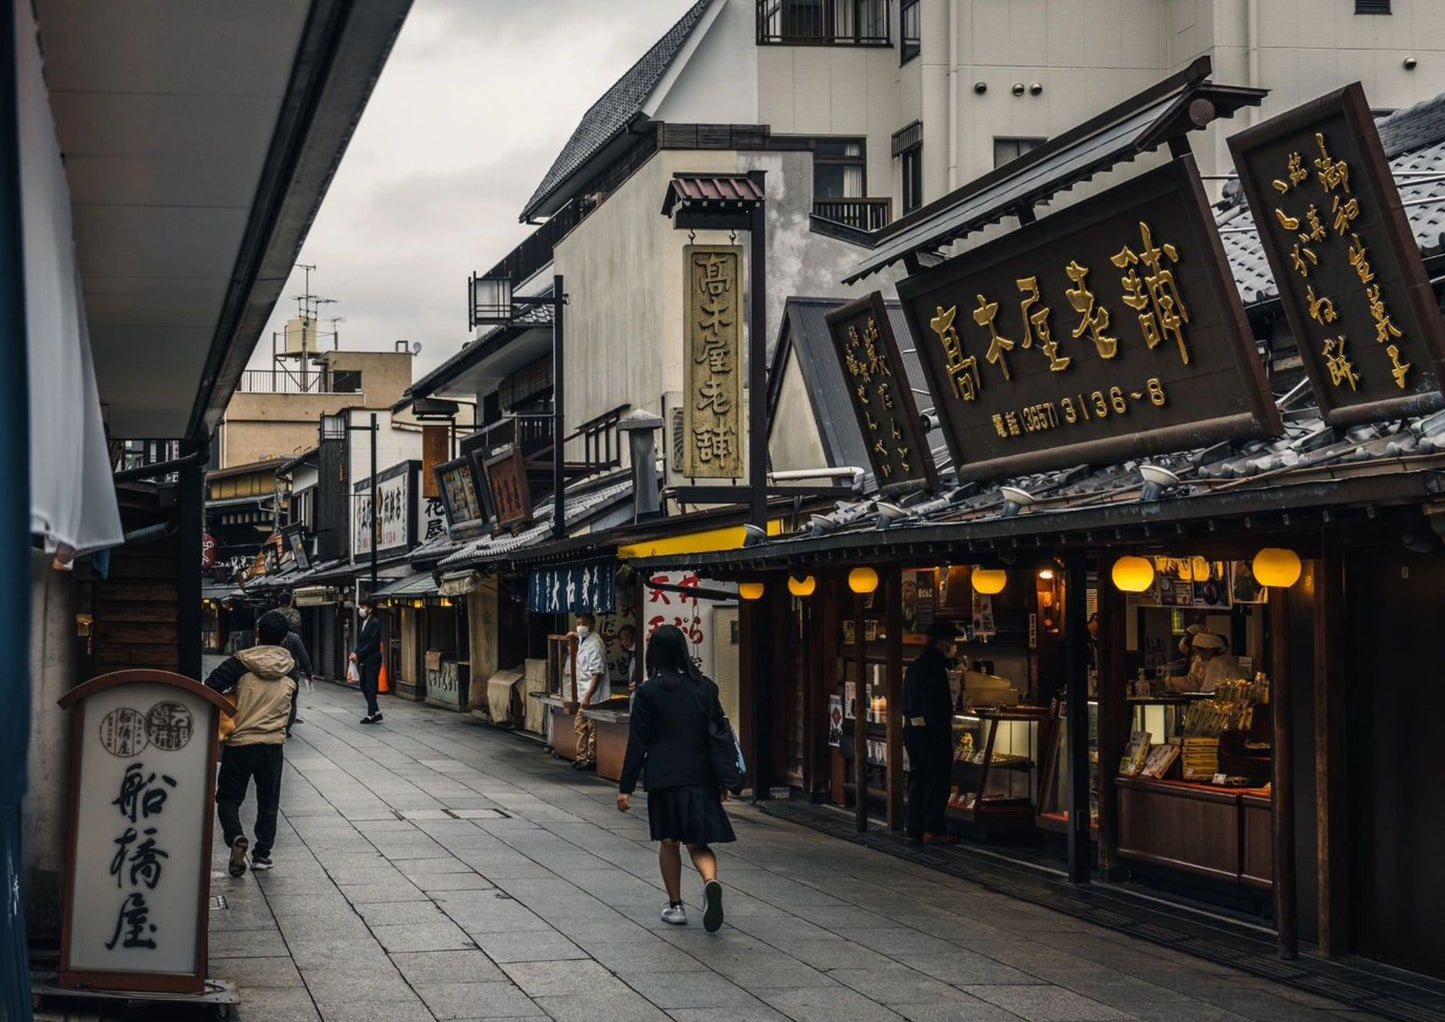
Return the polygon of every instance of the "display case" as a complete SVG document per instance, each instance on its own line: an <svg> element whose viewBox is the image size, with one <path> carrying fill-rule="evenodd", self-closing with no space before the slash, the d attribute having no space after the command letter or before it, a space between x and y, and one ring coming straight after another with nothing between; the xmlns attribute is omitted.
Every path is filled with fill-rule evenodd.
<svg viewBox="0 0 1445 1022"><path fill-rule="evenodd" d="M1043 777L1039 801L1038 826L1046 830L1067 832L1069 820L1070 762L1067 722L1067 704L1059 703L1054 716L1047 753L1044 759ZM1097 699L1089 699L1088 707L1089 808L1091 832L1096 836L1099 824L1100 784L1099 759L1099 705Z"/></svg>
<svg viewBox="0 0 1445 1022"><path fill-rule="evenodd" d="M1048 712L1045 708L1016 707L955 714L953 726L955 745L951 794L948 807L948 816L989 830L1031 830L1035 826L1039 754L1051 730Z"/></svg>

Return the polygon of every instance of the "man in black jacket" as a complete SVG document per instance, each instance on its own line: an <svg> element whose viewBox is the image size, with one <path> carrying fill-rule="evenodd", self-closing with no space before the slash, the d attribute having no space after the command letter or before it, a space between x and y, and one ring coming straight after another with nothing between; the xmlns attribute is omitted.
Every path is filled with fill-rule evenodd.
<svg viewBox="0 0 1445 1022"><path fill-rule="evenodd" d="M361 601L359 612L362 622L355 651L351 655L351 660L357 664L360 675L360 687L367 703L367 713L359 722L363 724L381 723L383 716L378 706L377 697L382 659L381 626L375 615L376 602L369 598Z"/></svg>
<svg viewBox="0 0 1445 1022"><path fill-rule="evenodd" d="M953 756L953 704L947 674L957 638L957 631L952 623L940 621L930 625L926 632L926 647L905 673L903 690L904 742L908 754L909 772L906 829L909 841L914 843L947 844L956 842L958 838L947 831L945 814L951 783Z"/></svg>

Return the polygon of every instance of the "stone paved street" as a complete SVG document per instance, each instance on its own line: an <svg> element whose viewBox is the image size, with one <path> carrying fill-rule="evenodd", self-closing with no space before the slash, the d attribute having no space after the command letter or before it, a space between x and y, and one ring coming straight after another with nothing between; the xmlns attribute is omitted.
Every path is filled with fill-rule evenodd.
<svg viewBox="0 0 1445 1022"><path fill-rule="evenodd" d="M904 1019L920 1022L1062 1022L1137 1018L1189 1022L1360 1019L1369 1016L972 886L960 880L733 805L738 843L720 849L728 922L716 936L703 932L696 873L684 874L692 925L673 929L657 919L664 900L642 806L626 817L615 811L613 785L573 773L531 743L448 712L384 698L385 724L361 727L361 696L329 684L302 695L302 723L289 744L274 872L227 877L218 835L212 891L226 902L211 913L211 975L239 983L243 1003L233 1016L251 1022L554 1019L560 1022L881 1022ZM242 816L249 827L255 805L249 799Z"/></svg>

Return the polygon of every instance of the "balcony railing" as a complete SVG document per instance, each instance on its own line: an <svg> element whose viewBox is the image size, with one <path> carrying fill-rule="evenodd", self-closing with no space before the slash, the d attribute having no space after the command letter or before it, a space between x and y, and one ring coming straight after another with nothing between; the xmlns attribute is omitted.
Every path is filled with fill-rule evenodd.
<svg viewBox="0 0 1445 1022"><path fill-rule="evenodd" d="M324 369L309 370L304 374L298 370L281 369L271 370L244 370L236 393L300 395L305 394L358 394L362 392L362 373L358 370L333 371Z"/></svg>
<svg viewBox="0 0 1445 1022"><path fill-rule="evenodd" d="M891 220L892 200L884 198L863 198L859 199L815 199L812 212L814 216L863 231L876 231L888 225Z"/></svg>
<svg viewBox="0 0 1445 1022"><path fill-rule="evenodd" d="M825 45L890 46L890 0L757 0L757 40L759 44L788 45Z"/></svg>
<svg viewBox="0 0 1445 1022"><path fill-rule="evenodd" d="M507 276L515 289L552 261L554 245L577 225L585 215L584 204L581 199L574 199L560 209L488 272L487 276Z"/></svg>

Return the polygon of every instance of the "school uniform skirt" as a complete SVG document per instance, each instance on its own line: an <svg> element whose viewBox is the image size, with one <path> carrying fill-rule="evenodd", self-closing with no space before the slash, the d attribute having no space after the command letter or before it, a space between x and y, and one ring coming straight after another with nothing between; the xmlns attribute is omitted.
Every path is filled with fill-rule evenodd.
<svg viewBox="0 0 1445 1022"><path fill-rule="evenodd" d="M709 786L680 786L651 790L647 793L648 813L651 837L653 841L672 840L691 845L735 842L734 831L720 801L717 789Z"/></svg>

